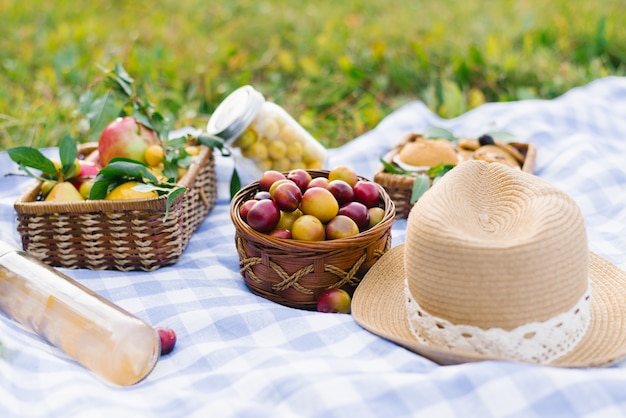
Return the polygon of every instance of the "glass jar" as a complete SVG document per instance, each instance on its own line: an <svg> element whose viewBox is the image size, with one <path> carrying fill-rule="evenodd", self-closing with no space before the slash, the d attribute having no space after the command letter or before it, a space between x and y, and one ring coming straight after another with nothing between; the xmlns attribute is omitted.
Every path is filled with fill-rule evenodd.
<svg viewBox="0 0 626 418"><path fill-rule="evenodd" d="M0 310L29 330L39 335L106 381L119 385L131 385L140 381L152 371L160 355L160 338L154 328L75 281L23 251L19 250L0 240Z"/></svg>
<svg viewBox="0 0 626 418"><path fill-rule="evenodd" d="M247 85L239 88L226 97L212 115L207 125L207 133L221 138L244 157L243 164L249 173L258 178L265 171L270 169L285 172L296 168L311 169L320 169L324 166L327 155L326 149L301 126L293 117L280 106L265 99L263 95L251 86Z"/></svg>

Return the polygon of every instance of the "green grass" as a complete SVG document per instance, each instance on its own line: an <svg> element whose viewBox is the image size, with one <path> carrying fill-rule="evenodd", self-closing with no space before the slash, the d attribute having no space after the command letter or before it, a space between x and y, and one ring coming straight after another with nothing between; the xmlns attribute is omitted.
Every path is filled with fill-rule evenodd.
<svg viewBox="0 0 626 418"><path fill-rule="evenodd" d="M286 109L326 146L335 147L375 127L382 118L410 100L423 100L435 113L452 118L485 101L506 101L530 98L551 98L605 75L626 75L626 17L621 0L588 1L584 0L453 1L319 0L314 2L245 0L211 1L184 0L156 2L138 1L30 1L0 0L0 149L23 144L38 146L56 145L68 131L84 142L87 128L75 112L81 94L97 86L102 74L100 67L112 68L119 61L135 79L147 86L152 101L175 127L189 125L202 127L223 97L240 85L251 84Z"/></svg>

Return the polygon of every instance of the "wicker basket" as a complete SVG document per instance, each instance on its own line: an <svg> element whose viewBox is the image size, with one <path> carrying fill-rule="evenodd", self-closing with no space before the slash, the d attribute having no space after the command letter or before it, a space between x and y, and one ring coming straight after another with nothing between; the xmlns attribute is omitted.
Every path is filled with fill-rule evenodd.
<svg viewBox="0 0 626 418"><path fill-rule="evenodd" d="M240 271L246 284L253 293L280 304L292 307L315 310L318 296L325 290L333 288L341 288L351 294L367 271L391 246L391 227L394 221L395 208L394 204L382 187L378 185L385 213L381 222L372 228L352 237L318 242L280 239L253 230L240 216L239 208L242 203L252 198L259 189L259 183L255 182L241 189L231 201L230 212L235 228L235 242L240 262ZM313 178L323 176L328 178L328 170L307 170Z"/></svg>
<svg viewBox="0 0 626 418"><path fill-rule="evenodd" d="M407 218L412 207L411 200L413 185L415 181L415 177L399 174L385 172L385 167L381 164L374 176L374 181L382 186L395 204L397 218ZM536 149L532 144L520 143L510 143L508 144L518 150L524 158L524 163L521 168L525 172L533 173L536 154ZM407 143L417 140L421 135L412 133L405 136L386 154L384 158L385 162L392 164L394 159L397 155Z"/></svg>
<svg viewBox="0 0 626 418"><path fill-rule="evenodd" d="M172 204L165 222L166 196L150 199L122 200L101 200L74 202L50 202L36 201L40 192L41 182L37 182L20 196L14 205L17 214L18 228L24 249L49 265L70 268L86 268L96 270L140 270L151 271L177 262L193 233L216 203L217 197L217 186L213 150L203 146L195 160L178 184L189 189ZM79 145L79 158L94 160L94 153L97 158L97 143Z"/></svg>

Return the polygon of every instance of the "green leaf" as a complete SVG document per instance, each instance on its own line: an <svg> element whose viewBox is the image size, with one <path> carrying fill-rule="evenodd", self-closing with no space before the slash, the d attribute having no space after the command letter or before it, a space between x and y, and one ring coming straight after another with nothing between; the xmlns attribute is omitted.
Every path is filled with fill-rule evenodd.
<svg viewBox="0 0 626 418"><path fill-rule="evenodd" d="M39 170L43 173L52 176L56 176L57 169L52 161L46 157L37 149L26 146L19 146L7 150L8 153L11 159L22 166L24 166Z"/></svg>
<svg viewBox="0 0 626 418"><path fill-rule="evenodd" d="M412 173L408 171L389 163L383 159L381 157L380 161L383 165L384 169L384 172L387 172L393 174L407 175L411 175Z"/></svg>
<svg viewBox="0 0 626 418"><path fill-rule="evenodd" d="M77 142L69 133L62 138L59 148L59 153L60 161L62 165L63 169L63 174L65 175L67 171L74 167L78 156L77 146Z"/></svg>
<svg viewBox="0 0 626 418"><path fill-rule="evenodd" d="M456 166L453 164L447 164L441 163L437 165L432 167L428 170L428 175L432 178L436 177L440 177L442 176Z"/></svg>
<svg viewBox="0 0 626 418"><path fill-rule="evenodd" d="M437 127L429 127L424 133L424 137L428 139L437 139L442 138L454 142L458 141L458 138L454 136L451 132L443 128Z"/></svg>
<svg viewBox="0 0 626 418"><path fill-rule="evenodd" d="M86 115L89 121L90 127L89 140L97 142L103 129L120 114L120 109L114 97L111 93L105 93L92 102Z"/></svg>
<svg viewBox="0 0 626 418"><path fill-rule="evenodd" d="M145 165L128 159L120 158L114 158L104 167L99 172L98 177L113 178L117 178L121 177L129 179L136 179L140 181L145 179L158 184L158 179L151 173Z"/></svg>
<svg viewBox="0 0 626 418"><path fill-rule="evenodd" d="M410 200L410 204L414 204L430 187L431 184L430 179L426 174L419 174L416 178L413 184L411 196Z"/></svg>
<svg viewBox="0 0 626 418"><path fill-rule="evenodd" d="M100 200L105 198L108 192L110 186L112 182L112 179L102 176L98 175L95 179L92 187L89 194L88 199L91 200Z"/></svg>
<svg viewBox="0 0 626 418"><path fill-rule="evenodd" d="M235 195L241 188L241 183L240 178L236 169L234 167L233 172L231 177L230 186L230 194L231 200Z"/></svg>
<svg viewBox="0 0 626 418"><path fill-rule="evenodd" d="M224 141L223 139L219 137L206 134L200 134L197 139L199 143L206 146L210 148L216 148L221 150L224 146Z"/></svg>
<svg viewBox="0 0 626 418"><path fill-rule="evenodd" d="M175 201L178 196L184 193L187 189L183 187L178 187L174 189L167 195L166 210L163 220L164 223L169 215L169 211L172 205Z"/></svg>

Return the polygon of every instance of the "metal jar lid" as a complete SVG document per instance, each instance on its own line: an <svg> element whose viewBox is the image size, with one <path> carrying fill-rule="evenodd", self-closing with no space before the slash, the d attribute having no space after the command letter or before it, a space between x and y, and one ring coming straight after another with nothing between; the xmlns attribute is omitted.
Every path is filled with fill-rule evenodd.
<svg viewBox="0 0 626 418"><path fill-rule="evenodd" d="M254 119L265 100L264 96L250 85L246 85L235 90L220 103L209 120L206 129L208 134L217 136L221 138L227 143L234 141L250 124Z"/></svg>

